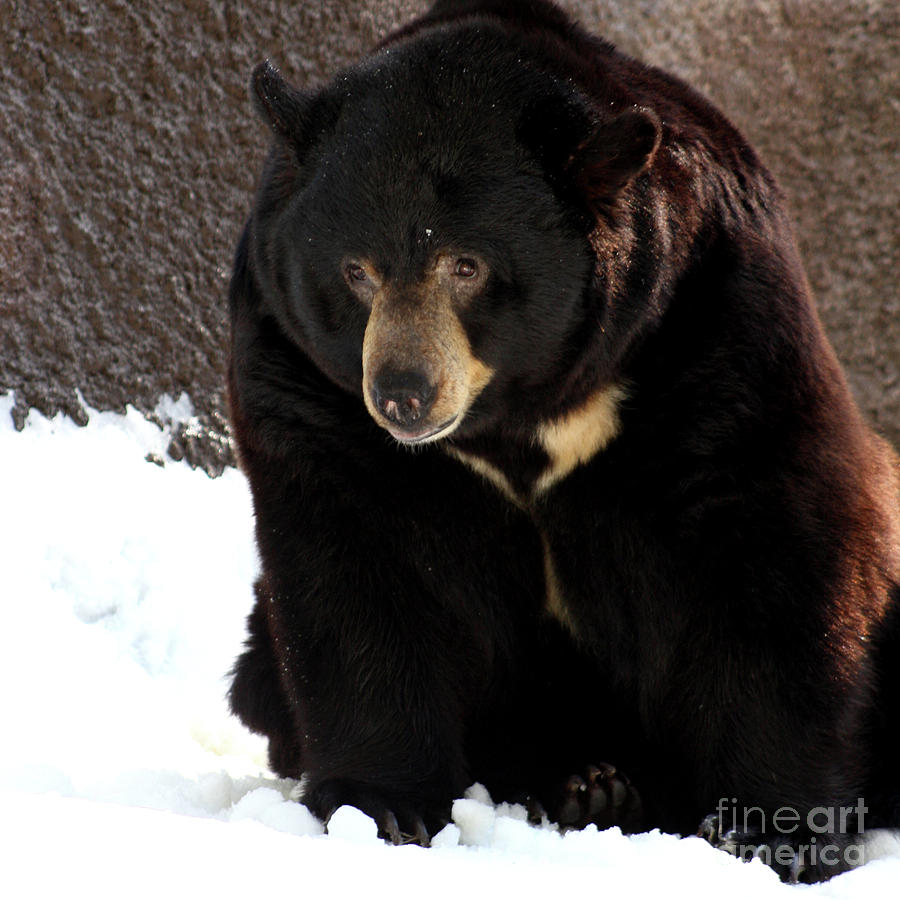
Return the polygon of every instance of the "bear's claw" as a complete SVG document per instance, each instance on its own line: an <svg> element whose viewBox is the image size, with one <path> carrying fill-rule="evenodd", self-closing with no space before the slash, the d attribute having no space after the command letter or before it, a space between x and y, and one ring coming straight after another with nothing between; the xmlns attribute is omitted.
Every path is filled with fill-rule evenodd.
<svg viewBox="0 0 900 900"><path fill-rule="evenodd" d="M598 766L589 766L584 775L572 775L563 786L561 798L557 804L555 814L550 816L563 830L580 830L591 824L602 830L617 825L625 834L640 830L642 826L642 804L640 796L626 775L611 765L602 763ZM543 809L532 805L532 818L539 819Z"/></svg>
<svg viewBox="0 0 900 900"><path fill-rule="evenodd" d="M407 828L402 827L394 811L385 807L379 812L372 816L378 828L378 837L393 845L417 844L423 847L430 847L431 837L423 819L416 815L405 817L404 824ZM333 815L339 807L334 807L322 818L327 832L329 823Z"/></svg>
<svg viewBox="0 0 900 900"><path fill-rule="evenodd" d="M423 847L429 847L431 842L429 832L421 816L412 816L409 823L412 827L410 831L402 830L394 811L387 809L377 819L379 837L396 846L410 844L417 844Z"/></svg>
<svg viewBox="0 0 900 900"><path fill-rule="evenodd" d="M326 831L332 816L341 806L348 805L357 808L374 820L377 826L379 837L393 845L418 844L424 847L430 846L432 835L437 833L449 820L449 810L434 809L430 811L422 809L414 801L393 795L387 796L366 786L345 782L338 779L328 779L304 791L301 800L325 825Z"/></svg>

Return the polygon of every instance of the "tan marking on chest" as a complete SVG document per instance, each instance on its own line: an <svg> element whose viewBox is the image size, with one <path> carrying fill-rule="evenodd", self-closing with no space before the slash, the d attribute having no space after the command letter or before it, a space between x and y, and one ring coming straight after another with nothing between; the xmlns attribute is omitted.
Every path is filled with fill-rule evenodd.
<svg viewBox="0 0 900 900"><path fill-rule="evenodd" d="M526 496L515 490L503 471L481 457L451 446L445 447L448 453L490 482L505 496L518 506L527 510L530 501L563 479L579 465L587 462L603 449L619 432L621 426L618 409L627 392L618 384L602 389L589 397L585 403L558 419L540 424L535 433L535 442L548 456L549 464Z"/></svg>
<svg viewBox="0 0 900 900"><path fill-rule="evenodd" d="M621 426L619 407L627 393L621 385L611 385L592 394L584 404L560 418L540 425L536 434L537 442L550 457L550 465L535 483L534 494L539 495L564 478L578 466L588 461L605 448L619 433Z"/></svg>
<svg viewBox="0 0 900 900"><path fill-rule="evenodd" d="M495 486L501 493L518 506L524 507L523 499L514 489L504 473L498 468L477 455L466 453L455 447L447 447L447 453L480 475Z"/></svg>
<svg viewBox="0 0 900 900"><path fill-rule="evenodd" d="M541 536L544 554L545 594L545 610L571 633L576 636L576 627L564 599L549 544L546 537Z"/></svg>

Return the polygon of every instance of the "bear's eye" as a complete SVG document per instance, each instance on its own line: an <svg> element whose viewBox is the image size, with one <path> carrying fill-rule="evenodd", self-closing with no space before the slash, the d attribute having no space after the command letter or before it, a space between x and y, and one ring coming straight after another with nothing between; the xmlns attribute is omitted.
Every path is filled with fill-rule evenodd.
<svg viewBox="0 0 900 900"><path fill-rule="evenodd" d="M464 278L471 278L477 275L478 269L476 261L470 258L461 258L456 261L454 272L458 276Z"/></svg>
<svg viewBox="0 0 900 900"><path fill-rule="evenodd" d="M357 264L348 264L345 270L346 276L350 281L360 283L368 280L368 276L365 269L361 266Z"/></svg>

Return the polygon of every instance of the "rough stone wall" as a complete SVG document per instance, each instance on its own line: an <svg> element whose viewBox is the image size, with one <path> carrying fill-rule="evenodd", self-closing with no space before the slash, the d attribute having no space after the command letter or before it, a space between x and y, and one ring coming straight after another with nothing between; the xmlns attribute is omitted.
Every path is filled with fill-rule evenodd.
<svg viewBox="0 0 900 900"><path fill-rule="evenodd" d="M246 85L251 65L269 56L296 82L313 84L370 47L389 29L428 5L422 0L331 0L299 2L207 0L6 0L0 26L0 391L16 390L15 418L20 423L29 407L85 418L76 390L93 408L121 409L127 401L149 413L163 393L189 392L204 426L181 434L171 449L214 470L230 460L224 409L223 374L227 328L225 293L233 248L246 214L269 137L250 111ZM569 0L563 5L629 52L681 74L713 98L751 138L784 186L794 212L800 243L827 328L849 373L855 393L872 421L895 442L900 442L900 232L900 6L893 0Z"/></svg>

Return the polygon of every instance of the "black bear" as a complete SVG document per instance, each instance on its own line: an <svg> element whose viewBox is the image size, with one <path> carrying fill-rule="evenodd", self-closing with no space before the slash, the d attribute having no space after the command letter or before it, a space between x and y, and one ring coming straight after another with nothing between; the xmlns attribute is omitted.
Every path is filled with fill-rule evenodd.
<svg viewBox="0 0 900 900"><path fill-rule="evenodd" d="M267 736L274 772L304 779L304 802L323 819L344 803L371 813L385 838L427 843L467 784L482 781L497 799L525 800L565 826L605 825L697 833L741 856L761 855L788 879L819 879L859 862L861 830L900 821L896 767L900 552L897 460L862 421L815 312L779 190L744 138L710 103L676 78L626 57L545 0L443 1L316 91L293 88L267 63L254 70L252 93L275 135L250 219L239 244L231 287L230 407L240 460L252 486L261 569L246 649L236 664L229 700L248 727Z"/></svg>

